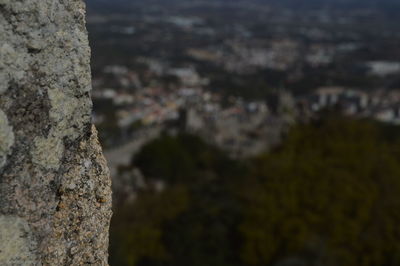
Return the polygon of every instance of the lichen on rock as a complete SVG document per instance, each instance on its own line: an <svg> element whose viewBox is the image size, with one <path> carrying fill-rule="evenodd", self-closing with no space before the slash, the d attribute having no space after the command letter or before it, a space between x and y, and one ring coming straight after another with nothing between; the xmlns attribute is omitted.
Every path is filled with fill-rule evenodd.
<svg viewBox="0 0 400 266"><path fill-rule="evenodd" d="M31 231L27 222L18 217L8 216L0 216L0 265L35 265L37 261L35 251L37 247L37 243L33 240Z"/></svg>
<svg viewBox="0 0 400 266"><path fill-rule="evenodd" d="M10 154L12 145L14 144L14 135L12 127L9 124L7 117L4 112L0 110L0 170L5 165L7 156Z"/></svg>
<svg viewBox="0 0 400 266"><path fill-rule="evenodd" d="M33 163L37 164L45 168L57 170L59 168L60 164L64 151L64 144L62 138L55 136L51 135L47 138L39 137L35 138L34 143L34 147L32 150L32 159Z"/></svg>

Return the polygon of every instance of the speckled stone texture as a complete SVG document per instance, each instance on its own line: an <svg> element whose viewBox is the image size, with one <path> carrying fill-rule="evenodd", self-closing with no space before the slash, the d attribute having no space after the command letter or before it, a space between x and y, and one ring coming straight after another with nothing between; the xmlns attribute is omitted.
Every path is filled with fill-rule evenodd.
<svg viewBox="0 0 400 266"><path fill-rule="evenodd" d="M0 265L107 265L108 231L111 214L111 187L108 169L97 139L97 132L91 124L91 79L89 62L90 54L85 26L85 8L82 0L0 0Z"/></svg>

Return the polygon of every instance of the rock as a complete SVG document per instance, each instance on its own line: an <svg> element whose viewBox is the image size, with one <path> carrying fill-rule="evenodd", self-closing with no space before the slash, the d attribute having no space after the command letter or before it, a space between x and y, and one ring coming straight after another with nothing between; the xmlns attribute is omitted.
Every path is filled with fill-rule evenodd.
<svg viewBox="0 0 400 266"><path fill-rule="evenodd" d="M0 0L0 261L0 265L107 265L108 232L111 215L111 183L107 166L97 139L97 132L91 124L91 111L92 105L89 93L91 89L90 52L85 24L85 6L81 0Z"/></svg>

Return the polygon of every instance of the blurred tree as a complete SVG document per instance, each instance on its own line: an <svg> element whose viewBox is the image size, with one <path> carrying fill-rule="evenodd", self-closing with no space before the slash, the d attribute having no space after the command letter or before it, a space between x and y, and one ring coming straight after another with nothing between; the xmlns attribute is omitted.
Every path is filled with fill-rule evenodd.
<svg viewBox="0 0 400 266"><path fill-rule="evenodd" d="M232 239L238 236L236 231L238 216L238 209L232 193L236 178L244 171L244 167L229 159L225 154L214 147L206 144L199 138L191 135L181 134L176 137L164 136L143 148L142 152L135 158L135 164L139 166L146 176L156 177L167 182L168 186L183 185L188 189L190 196L190 206L173 220L165 222L163 229L163 242L170 257L150 260L146 257L140 265L187 265L232 266L239 261L237 256L238 250L235 246L238 242Z"/></svg>
<svg viewBox="0 0 400 266"><path fill-rule="evenodd" d="M136 265L140 259L145 258L166 259L168 255L162 242L162 223L166 221L174 219L178 214L187 208L188 200L188 194L186 189L181 186L176 186L160 193L141 193L135 203L117 207L113 217L110 233L110 265L116 265L127 266Z"/></svg>
<svg viewBox="0 0 400 266"><path fill-rule="evenodd" d="M256 159L254 167L243 195L245 200L243 206L245 218L240 228L245 240L241 256L245 265L400 265L400 231L398 227L400 220L400 167L398 153L384 141L377 127L368 122L331 119L314 125L300 126L291 132L283 146L275 152L261 156ZM289 260L298 262L294 264L283 264Z"/></svg>
<svg viewBox="0 0 400 266"><path fill-rule="evenodd" d="M170 185L181 183L194 185L198 183L204 182L215 177L215 171L218 171L220 165L226 164L230 161L225 154L216 148L205 143L198 137L185 134L181 134L176 137L165 135L149 144L145 146L139 154L133 159L133 164L139 167L146 177L162 180Z"/></svg>
<svg viewBox="0 0 400 266"><path fill-rule="evenodd" d="M164 192L141 192L133 206L117 206L111 230L111 265L161 266L213 266L258 265L289 266L302 265L345 266L400 265L400 165L400 147L399 128L386 126L366 121L357 121L338 118L326 118L309 125L299 125L292 129L282 145L275 150L245 161L230 160L223 152L203 142L200 138L183 134L174 137L166 135L144 147L134 161L148 178L165 182Z"/></svg>

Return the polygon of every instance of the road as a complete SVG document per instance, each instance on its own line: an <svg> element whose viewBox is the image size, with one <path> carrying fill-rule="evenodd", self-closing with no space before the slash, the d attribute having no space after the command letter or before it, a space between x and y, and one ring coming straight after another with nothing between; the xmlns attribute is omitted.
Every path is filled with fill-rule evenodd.
<svg viewBox="0 0 400 266"><path fill-rule="evenodd" d="M162 131L161 127L156 127L152 128L149 128L141 131L133 136L131 141L114 149L105 150L104 154L108 162L109 167L111 172L111 176L115 176L116 172L118 166L123 165L127 165L131 162L132 156L138 152L142 147L144 145L150 141L158 137Z"/></svg>

